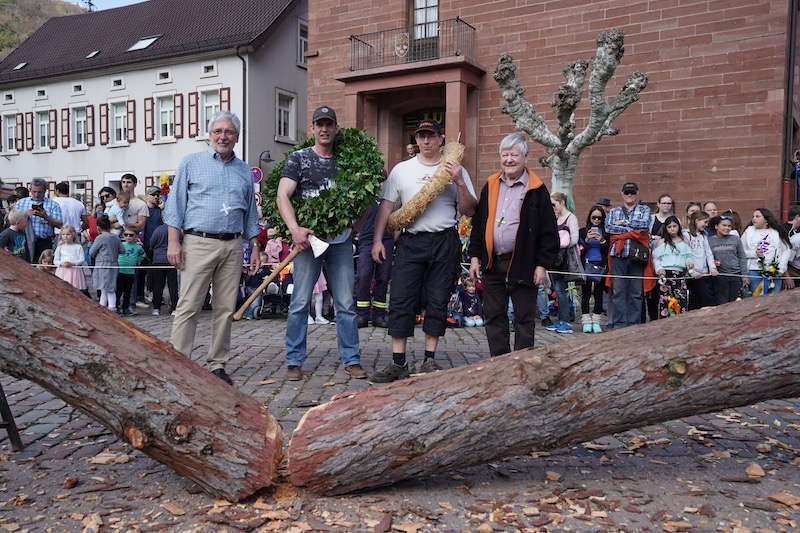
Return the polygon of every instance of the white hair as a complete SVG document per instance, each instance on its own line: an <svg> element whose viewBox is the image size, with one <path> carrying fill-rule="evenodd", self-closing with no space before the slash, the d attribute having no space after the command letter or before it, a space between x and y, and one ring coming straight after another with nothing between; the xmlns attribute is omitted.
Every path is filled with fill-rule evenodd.
<svg viewBox="0 0 800 533"><path fill-rule="evenodd" d="M210 117L209 124L209 132L215 123L220 120L228 120L233 123L236 132L239 136L241 129L241 124L240 120L237 115L231 112L227 111L217 111Z"/></svg>
<svg viewBox="0 0 800 533"><path fill-rule="evenodd" d="M503 138L499 146L499 153L512 149L514 146L518 146L523 155L527 155L528 151L528 145L525 136L519 133L512 133Z"/></svg>

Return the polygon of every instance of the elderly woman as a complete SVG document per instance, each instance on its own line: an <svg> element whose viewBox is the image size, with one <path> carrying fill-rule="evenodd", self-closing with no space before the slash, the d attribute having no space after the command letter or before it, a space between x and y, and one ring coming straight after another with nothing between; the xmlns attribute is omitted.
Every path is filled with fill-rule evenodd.
<svg viewBox="0 0 800 533"><path fill-rule="evenodd" d="M536 312L537 286L545 281L547 268L552 268L558 257L559 241L556 229L556 220L547 188L536 174L526 167L528 150L528 145L523 134L514 133L507 136L499 143L500 171L488 177L481 193L477 208L472 220L473 227L467 252L471 258L470 275L475 280L483 270L483 299L486 331L491 356L498 356L510 352L510 334L507 313L509 296L512 301L516 320L515 327L514 350L533 347Z"/></svg>

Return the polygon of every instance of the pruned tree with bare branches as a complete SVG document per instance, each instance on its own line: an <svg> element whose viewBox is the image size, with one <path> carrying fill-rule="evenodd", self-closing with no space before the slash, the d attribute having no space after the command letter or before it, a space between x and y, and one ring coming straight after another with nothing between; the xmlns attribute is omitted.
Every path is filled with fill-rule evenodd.
<svg viewBox="0 0 800 533"><path fill-rule="evenodd" d="M642 90L646 88L648 79L646 73L632 72L615 98L609 102L605 94L607 85L624 56L624 32L620 29L612 29L598 35L596 55L592 61L580 60L573 62L564 69L565 82L556 94L552 104L559 124L557 133L553 133L543 118L524 97L525 90L517 79L517 67L507 52L501 56L493 76L501 89L502 96L506 104L502 111L512 118L517 129L526 132L532 140L544 145L548 152L538 160L542 166L552 169L552 192L563 192L571 199L578 160L581 152L604 137L617 135L619 131L611 123L634 102L638 101ZM582 98L587 72L591 68L589 87L590 113L586 126L581 132L576 133L575 111Z"/></svg>

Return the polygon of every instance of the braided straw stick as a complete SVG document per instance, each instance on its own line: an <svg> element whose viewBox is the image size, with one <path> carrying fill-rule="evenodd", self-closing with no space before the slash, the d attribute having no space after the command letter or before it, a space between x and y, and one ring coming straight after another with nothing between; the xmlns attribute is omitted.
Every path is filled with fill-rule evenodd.
<svg viewBox="0 0 800 533"><path fill-rule="evenodd" d="M411 224L444 189L452 180L452 175L444 167L446 162L452 160L460 164L466 147L458 142L449 142L444 147L441 161L427 184L407 202L391 214L387 226L390 231L402 229Z"/></svg>

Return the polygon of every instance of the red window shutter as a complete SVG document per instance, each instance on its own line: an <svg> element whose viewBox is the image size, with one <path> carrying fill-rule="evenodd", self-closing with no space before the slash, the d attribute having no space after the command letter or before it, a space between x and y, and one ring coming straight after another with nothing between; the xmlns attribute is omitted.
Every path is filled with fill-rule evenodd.
<svg viewBox="0 0 800 533"><path fill-rule="evenodd" d="M127 139L129 143L134 143L136 140L136 121L135 104L135 100L127 100Z"/></svg>
<svg viewBox="0 0 800 533"><path fill-rule="evenodd" d="M69 148L70 144L70 108L61 108L61 143L63 149Z"/></svg>
<svg viewBox="0 0 800 533"><path fill-rule="evenodd" d="M32 112L26 112L25 115L25 133L26 149L31 152L34 148L34 116Z"/></svg>
<svg viewBox="0 0 800 533"><path fill-rule="evenodd" d="M144 99L144 141L152 141L154 137L154 102L153 98L149 97Z"/></svg>
<svg viewBox="0 0 800 533"><path fill-rule="evenodd" d="M57 149L58 142L57 139L57 110L53 109L48 111L49 127L49 148L53 150Z"/></svg>
<svg viewBox="0 0 800 533"><path fill-rule="evenodd" d="M188 118L189 128L188 137L193 138L198 136L198 92L190 92L188 95Z"/></svg>
<svg viewBox="0 0 800 533"><path fill-rule="evenodd" d="M174 136L177 140L184 137L183 126L183 93L178 93L174 95Z"/></svg>
<svg viewBox="0 0 800 533"><path fill-rule="evenodd" d="M24 150L25 146L24 142L25 138L24 131L24 115L21 113L17 113L16 116L15 146L16 151L20 152Z"/></svg>
<svg viewBox="0 0 800 533"><path fill-rule="evenodd" d="M91 147L95 145L94 113L94 105L86 105L86 144Z"/></svg>
<svg viewBox="0 0 800 533"><path fill-rule="evenodd" d="M231 105L230 96L230 87L225 87L220 89L220 109L224 111L230 111L230 103Z"/></svg>
<svg viewBox="0 0 800 533"><path fill-rule="evenodd" d="M108 104L100 104L99 109L99 120L100 142L101 145L107 145L109 141L109 108Z"/></svg>

